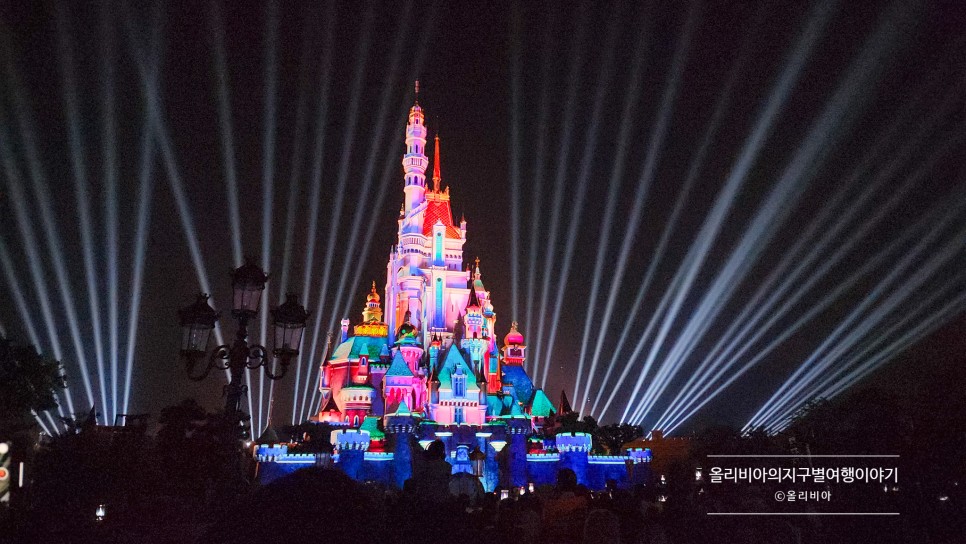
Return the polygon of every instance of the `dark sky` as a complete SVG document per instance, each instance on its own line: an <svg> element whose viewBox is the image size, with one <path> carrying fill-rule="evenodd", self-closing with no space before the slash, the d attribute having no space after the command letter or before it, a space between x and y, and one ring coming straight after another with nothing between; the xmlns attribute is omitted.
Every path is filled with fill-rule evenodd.
<svg viewBox="0 0 966 544"><path fill-rule="evenodd" d="M636 342L697 237L817 6L798 2L599 3L419 2L417 3L280 4L277 13L273 226L270 299L276 305L282 269L289 266L290 287L299 292L305 273L313 278L308 308L319 312L319 287L333 215L337 226L332 278L347 268L352 291L337 310L334 278L322 316L323 328L345 307L357 322L368 282L384 283L387 252L395 238L396 210L402 200L403 126L417 76L431 134L441 134L443 182L451 187L455 215L465 214L469 227L465 256L478 256L499 317L498 335L518 319L534 354L537 323L523 323L529 305L539 305L542 282L564 294L556 334L546 383L552 399L573 389L585 320L592 319L592 340L603 334L604 368L626 324ZM269 8L236 3L173 3L160 10L137 4L102 9L96 2L57 10L53 3L10 2L0 8L4 57L2 134L27 187L26 150L18 119L30 119L46 173L89 368L95 368L80 236L58 39L70 45L78 119L92 204L99 308L107 315L103 138L112 134L119 170L120 344L126 346L141 146L147 112L135 50L146 51L153 30L161 37L161 112L188 201L216 304L228 303L232 251L216 56L216 21L223 22L233 147L245 253L260 257L263 179ZM841 2L833 7L728 212L667 339L674 343L796 153L817 144L774 225L775 229L751 264L654 409L659 413L749 301L758 287L840 189L848 196L830 218L856 215L827 251L831 254L923 164L930 165L902 197L760 342L758 350L922 217L955 209L963 199L962 104L964 11L952 3ZM131 412L152 411L191 395L213 408L220 404L221 382L189 383L176 357L180 338L175 312L199 290L168 173L155 153L150 233L132 380ZM849 289L713 402L698 419L742 424L868 294L915 239ZM31 307L39 296L28 272L27 255L12 209L24 205L41 241L38 202L15 202L6 188L0 195L0 232ZM621 145L627 150L597 305L587 306L612 170ZM655 252L730 75L735 81L707 153L662 255ZM652 180L636 231L628 233L633 199L664 103L669 106L666 137L656 156ZM946 301L964 292L962 251L956 251L892 316L953 280ZM53 303L72 385L79 373L46 244L42 246L44 279ZM623 365L634 365L605 420L619 417L643 361L624 346L611 384L602 387L599 367L591 393L609 392ZM598 328L624 237L633 242L609 328ZM824 123L831 137L819 142L808 136L844 80L867 68L866 78L844 88L850 100ZM319 134L324 135L318 231L308 239L313 156ZM5 278L0 294L0 321L11 336L27 337ZM108 134L102 121L105 58L114 69L116 131ZM893 175L861 206L857 197L876 176L847 177L865 159L874 173L890 167ZM347 253L349 228L359 213L364 235L374 217L370 251ZM278 419L289 421L293 375L276 384ZM652 283L635 322L627 320L638 286L656 260ZM520 241L517 315L512 315L511 239ZM556 179L563 181L558 238L549 240ZM663 101L676 51L684 47L677 93ZM326 59L330 59L325 124L317 117ZM284 263L285 222L294 216L293 256ZM855 62L875 35L884 42L878 56ZM341 210L333 206L342 168L348 191ZM869 152L892 123L899 127L877 155ZM527 293L525 272L533 254L537 290ZM515 51L520 59L518 109L512 95ZM939 232L927 255L956 235L953 228ZM50 352L42 318L34 312L43 351ZM571 218L579 220L569 258L566 237ZM641 85L634 93L630 82L636 61L641 61ZM383 95L390 99L382 132L377 132ZM519 159L519 191L512 192L513 160ZM309 244L316 244L311 272L303 264ZM300 102L305 110L303 139L297 142ZM510 216L516 201L522 222L515 233ZM287 205L295 165L296 207ZM375 160L371 186L363 178L369 160ZM392 53L398 36L401 53L394 71ZM625 116L629 119L626 142L618 141ZM582 207L577 207L581 182L588 188ZM82 388L74 387L74 401L85 404ZM511 132L519 126L519 145L512 149ZM596 96L603 99L595 126ZM630 113L621 111L630 92Z"/></svg>

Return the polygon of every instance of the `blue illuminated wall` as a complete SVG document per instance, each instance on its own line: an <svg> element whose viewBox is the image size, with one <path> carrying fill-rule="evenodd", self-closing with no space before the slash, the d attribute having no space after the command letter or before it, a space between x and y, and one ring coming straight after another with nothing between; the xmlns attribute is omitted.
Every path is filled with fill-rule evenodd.
<svg viewBox="0 0 966 544"><path fill-rule="evenodd" d="M604 489L608 480L614 480L619 487L626 488L651 480L650 452L631 452L627 455L615 456L595 456L574 447L573 436L568 442L572 451L558 452L526 453L526 435L515 435L500 453L488 444L483 480L484 488L489 492L501 487L519 487L529 485L555 485L559 469L568 468L574 470L580 483L594 490ZM347 450L334 456L332 465L358 481L378 482L388 487L401 487L404 482L398 482L399 476L411 474L412 456L421 454L421 448L413 452L408 446L401 449L406 453L399 457L392 452L366 452L359 450ZM303 468L319 464L317 456L309 454L289 454L287 445L258 446L254 455L259 462L258 481L264 484ZM456 442L452 436L441 436L448 449ZM452 456L447 455L447 459L453 462ZM414 443L407 440L407 446ZM568 445L560 444L566 450Z"/></svg>

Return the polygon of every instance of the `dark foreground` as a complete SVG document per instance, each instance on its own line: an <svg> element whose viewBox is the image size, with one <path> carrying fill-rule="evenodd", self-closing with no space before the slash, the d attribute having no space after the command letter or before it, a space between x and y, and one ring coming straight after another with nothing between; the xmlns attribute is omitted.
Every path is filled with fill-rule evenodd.
<svg viewBox="0 0 966 544"><path fill-rule="evenodd" d="M458 482L415 482L401 492L355 482L336 470L312 468L301 470L270 485L244 493L231 500L216 499L207 505L172 502L160 496L141 505L127 505L123 514L102 520L38 519L29 513L6 512L3 541L40 542L239 543L294 542L438 542L471 543L481 542L616 543L709 543L716 542L797 543L900 542L904 543L963 542L963 516L957 511L961 496L919 508L911 501L897 503L896 508L908 508L898 517L801 516L735 517L708 516L708 512L749 511L765 504L753 491L733 497L678 493L673 487L659 490L646 487L591 493L563 473L555 487L536 488L534 492L501 500L498 494L481 494Z"/></svg>

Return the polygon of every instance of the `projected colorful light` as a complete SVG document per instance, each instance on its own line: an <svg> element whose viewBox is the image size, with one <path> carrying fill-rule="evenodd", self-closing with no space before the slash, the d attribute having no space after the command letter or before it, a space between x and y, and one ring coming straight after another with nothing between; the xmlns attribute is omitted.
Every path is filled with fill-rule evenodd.
<svg viewBox="0 0 966 544"><path fill-rule="evenodd" d="M273 274L279 300L294 290L315 315L289 381L275 384L246 375L253 436L270 424L303 422L319 409L319 365L343 318L357 319L360 288L386 273L384 255L397 215L385 203L398 186L400 140L414 80L422 80L421 102L439 104L439 118L426 119L446 155L441 174L467 188L467 199L450 210L480 232L464 249L483 258L504 311L487 338L500 337L513 320L530 343L525 364L536 387L567 392L579 414L682 433L714 411L746 427L776 432L813 398L841 395L966 309L963 269L966 206L957 159L965 137L957 125L966 82L948 44L921 30L924 14L898 0L869 18L849 4L821 0L774 14L774 10L629 3L541 9L522 3L489 10L412 2L353 10L337 4L292 7L271 3L254 11L216 2L186 14L159 6L149 12L61 5L33 37L3 26L0 114L2 331L63 362L69 386L57 411L33 415L43 432L59 433L61 418L96 407L98 423L111 423L130 410L158 411L160 363L151 346L172 333L156 323L169 310L163 281L177 281L203 292L217 291L219 272L208 264L253 258ZM423 301L382 300L387 317L403 307L458 306L464 293L434 293ZM250 332L265 346L269 332L267 293ZM172 392L207 398L218 391L186 389L172 377ZM437 326L417 312L418 336ZM383 330L364 323L355 329L365 336ZM185 58L201 59L199 73L185 67ZM742 25L723 25L720 8ZM389 338L397 334L398 319L386 325ZM940 58L916 67L908 59ZM761 397L736 398L751 388Z"/></svg>

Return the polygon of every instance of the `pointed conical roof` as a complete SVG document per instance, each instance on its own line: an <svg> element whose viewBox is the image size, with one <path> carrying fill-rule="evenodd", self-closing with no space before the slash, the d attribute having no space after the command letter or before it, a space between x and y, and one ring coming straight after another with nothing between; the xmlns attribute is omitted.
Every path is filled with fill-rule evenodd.
<svg viewBox="0 0 966 544"><path fill-rule="evenodd" d="M438 193L440 189L441 176L440 173L440 142L438 132L435 138L434 164L433 173L433 192Z"/></svg>
<svg viewBox="0 0 966 544"><path fill-rule="evenodd" d="M453 343L450 345L452 346L458 345L462 341L464 332L464 323L463 314L460 314L457 319L454 326Z"/></svg>
<svg viewBox="0 0 966 544"><path fill-rule="evenodd" d="M562 414L572 413L573 410L564 390L561 390L561 394L559 408L557 413Z"/></svg>
<svg viewBox="0 0 966 544"><path fill-rule="evenodd" d="M379 417L373 416L366 416L363 421L360 427L360 431L369 431L370 439L375 440L381 440L385 438L385 435L383 431L379 429Z"/></svg>
<svg viewBox="0 0 966 544"><path fill-rule="evenodd" d="M473 284L482 288L483 284L482 283L481 277L480 264L479 266L480 261L479 257L476 257L475 260L474 274L473 275L474 280Z"/></svg>
<svg viewBox="0 0 966 544"><path fill-rule="evenodd" d="M414 376L411 370L400 352L398 350L393 357L392 362L385 375L389 376L410 377Z"/></svg>
<svg viewBox="0 0 966 544"><path fill-rule="evenodd" d="M330 395L326 401L322 405L319 410L321 412L331 412L333 411L338 412L340 411L336 402L335 403L334 395Z"/></svg>
<svg viewBox="0 0 966 544"><path fill-rule="evenodd" d="M278 444L280 441L279 437L273 425L269 423L258 438L256 440L256 444Z"/></svg>
<svg viewBox="0 0 966 544"><path fill-rule="evenodd" d="M471 282L469 286L470 292L466 308L468 309L473 308L480 309L481 307L476 291L475 285Z"/></svg>
<svg viewBox="0 0 966 544"><path fill-rule="evenodd" d="M542 389L536 389L534 393L533 398L530 402L529 410L532 417L548 417L556 412L552 405L551 401L547 397Z"/></svg>
<svg viewBox="0 0 966 544"><path fill-rule="evenodd" d="M407 402L404 399L399 405L396 410L392 415L397 416L411 416L412 414Z"/></svg>

